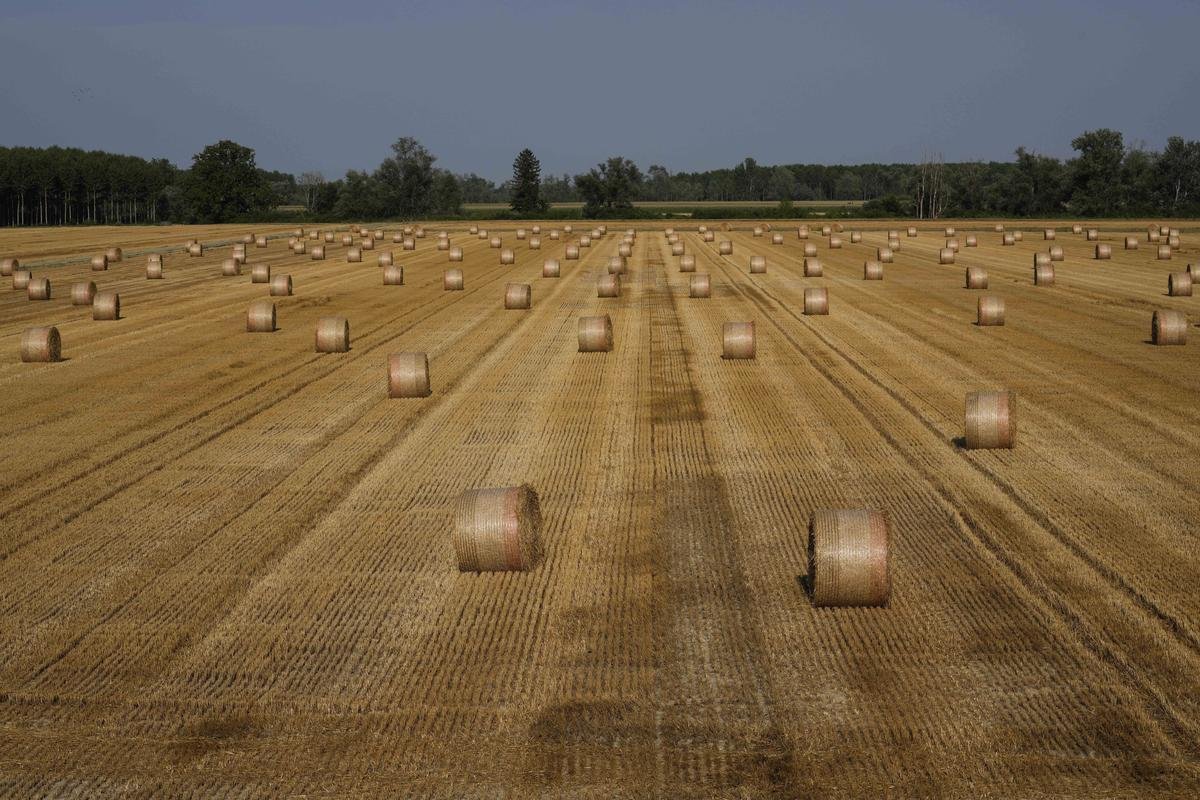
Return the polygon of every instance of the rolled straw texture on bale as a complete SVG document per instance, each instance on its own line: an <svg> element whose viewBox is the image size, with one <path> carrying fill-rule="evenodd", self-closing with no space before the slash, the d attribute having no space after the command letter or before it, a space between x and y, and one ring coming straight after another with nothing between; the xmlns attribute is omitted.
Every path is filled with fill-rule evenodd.
<svg viewBox="0 0 1200 800"><path fill-rule="evenodd" d="M1059 245L1052 245L1048 250L1049 257L1052 262L1060 262L1064 260L1065 256L1064 249Z"/></svg>
<svg viewBox="0 0 1200 800"><path fill-rule="evenodd" d="M331 316L318 318L315 334L315 352L330 353L341 353L350 351L350 327L346 317Z"/></svg>
<svg viewBox="0 0 1200 800"><path fill-rule="evenodd" d="M100 321L110 321L119 320L121 308L119 294L114 291L103 291L97 293L93 299L93 320Z"/></svg>
<svg viewBox="0 0 1200 800"><path fill-rule="evenodd" d="M266 236L257 236L255 239L255 246L259 248L266 248L268 245L268 240Z"/></svg>
<svg viewBox="0 0 1200 800"><path fill-rule="evenodd" d="M451 248L448 253L448 260L451 262L463 262L463 251L461 247L456 246Z"/></svg>
<svg viewBox="0 0 1200 800"><path fill-rule="evenodd" d="M1005 304L1003 298L989 295L979 296L977 303L977 325L981 327L988 326L1000 326L1004 325Z"/></svg>
<svg viewBox="0 0 1200 800"><path fill-rule="evenodd" d="M402 250L407 251L415 251L416 247L416 242L414 238L406 238L401 242Z"/></svg>
<svg viewBox="0 0 1200 800"><path fill-rule="evenodd" d="M829 225L821 225L821 236L829 236L832 232L832 227Z"/></svg>
<svg viewBox="0 0 1200 800"><path fill-rule="evenodd" d="M953 264L955 261L955 251L949 248L941 248L939 252L939 264Z"/></svg>
<svg viewBox="0 0 1200 800"><path fill-rule="evenodd" d="M20 351L21 361L26 363L49 362L56 362L61 360L61 339L58 328L51 326L29 328L22 331L20 342Z"/></svg>
<svg viewBox="0 0 1200 800"><path fill-rule="evenodd" d="M693 298L709 298L711 295L711 287L710 276L707 274L696 274L690 277L689 286L689 296Z"/></svg>
<svg viewBox="0 0 1200 800"><path fill-rule="evenodd" d="M696 263L694 255L685 255L680 258L679 265L679 272L694 272L696 268Z"/></svg>
<svg viewBox="0 0 1200 800"><path fill-rule="evenodd" d="M884 270L882 263L875 260L868 260L864 262L863 273L863 280L883 280Z"/></svg>
<svg viewBox="0 0 1200 800"><path fill-rule="evenodd" d="M388 394L390 398L404 398L425 397L431 395L431 389L427 354L423 352L392 353L388 357Z"/></svg>
<svg viewBox="0 0 1200 800"><path fill-rule="evenodd" d="M293 253L298 255L307 253L307 245L305 241L297 241L292 248Z"/></svg>
<svg viewBox="0 0 1200 800"><path fill-rule="evenodd" d="M523 283L506 283L504 298L504 305L505 309L514 310L527 309L531 307L531 285Z"/></svg>
<svg viewBox="0 0 1200 800"><path fill-rule="evenodd" d="M32 273L28 270L16 269L12 275L12 290L27 291L32 279Z"/></svg>
<svg viewBox="0 0 1200 800"><path fill-rule="evenodd" d="M808 226L801 226L797 228L797 239L805 240L809 238L810 234Z"/></svg>
<svg viewBox="0 0 1200 800"><path fill-rule="evenodd" d="M1086 237L1086 241L1096 241L1099 237L1099 233L1097 229L1092 228L1087 230Z"/></svg>
<svg viewBox="0 0 1200 800"><path fill-rule="evenodd" d="M805 257L803 263L803 273L804 277L823 277L823 266L819 259Z"/></svg>
<svg viewBox="0 0 1200 800"><path fill-rule="evenodd" d="M965 238L965 247L978 247L978 237L974 234L968 234Z"/></svg>
<svg viewBox="0 0 1200 800"><path fill-rule="evenodd" d="M383 283L385 286L390 285L398 286L404 284L404 270L402 266L392 264L383 268Z"/></svg>
<svg viewBox="0 0 1200 800"><path fill-rule="evenodd" d="M277 320L275 303L269 300L259 300L251 304L247 312L246 323L246 332L275 332Z"/></svg>
<svg viewBox="0 0 1200 800"><path fill-rule="evenodd" d="M1072 234L1079 234L1083 232L1083 228L1081 224L1076 223L1072 225Z"/></svg>
<svg viewBox="0 0 1200 800"><path fill-rule="evenodd" d="M20 267L19 259L13 258L5 258L0 263L0 277L11 277L14 271Z"/></svg>
<svg viewBox="0 0 1200 800"><path fill-rule="evenodd" d="M975 391L967 393L965 408L965 445L967 449L1011 449L1015 444L1015 393L1007 391Z"/></svg>
<svg viewBox="0 0 1200 800"><path fill-rule="evenodd" d="M1124 250L1137 250L1139 247L1139 240L1134 236L1126 236L1124 242Z"/></svg>
<svg viewBox="0 0 1200 800"><path fill-rule="evenodd" d="M817 257L817 247L815 243L804 243L803 250L803 257Z"/></svg>
<svg viewBox="0 0 1200 800"><path fill-rule="evenodd" d="M556 229L551 229L548 235L551 240L559 240L561 236L560 230Z"/></svg>
<svg viewBox="0 0 1200 800"><path fill-rule="evenodd" d="M613 333L610 315L580 317L578 321L578 352L606 352L611 351L613 344Z"/></svg>
<svg viewBox="0 0 1200 800"><path fill-rule="evenodd" d="M723 324L722 339L723 350L722 359L754 359L756 355L756 341L755 324L752 320L744 322L727 322Z"/></svg>
<svg viewBox="0 0 1200 800"><path fill-rule="evenodd" d="M536 236L529 239L528 246L530 250L539 250L541 247L541 238Z"/></svg>
<svg viewBox="0 0 1200 800"><path fill-rule="evenodd" d="M1172 248L1168 245L1159 245L1157 249L1157 260L1170 260L1172 257Z"/></svg>
<svg viewBox="0 0 1200 800"><path fill-rule="evenodd" d="M889 527L886 519L881 513L868 509L817 509L810 516L808 537L809 577L813 605L819 607L864 607L887 606L891 590L889 545Z"/></svg>
<svg viewBox="0 0 1200 800"><path fill-rule="evenodd" d="M91 305L94 299L96 292L96 285L93 281L76 282L72 285L71 294L72 305L79 306Z"/></svg>
<svg viewBox="0 0 1200 800"><path fill-rule="evenodd" d="M1002 237L1002 246L1015 246L1015 238L1014 234L1010 233L1004 233Z"/></svg>
<svg viewBox="0 0 1200 800"><path fill-rule="evenodd" d="M154 262L148 262L146 269L146 279L163 279L163 266L161 261L156 261Z"/></svg>
<svg viewBox="0 0 1200 800"><path fill-rule="evenodd" d="M1049 253L1043 253L1039 252L1033 254L1033 267L1051 265L1051 259Z"/></svg>
<svg viewBox="0 0 1200 800"><path fill-rule="evenodd" d="M542 273L542 277L547 278L559 278L561 270L560 262L556 259L551 258L544 261Z"/></svg>
<svg viewBox="0 0 1200 800"><path fill-rule="evenodd" d="M1096 260L1107 260L1111 259L1111 246L1108 244L1096 244L1095 249L1094 256Z"/></svg>
<svg viewBox="0 0 1200 800"><path fill-rule="evenodd" d="M1023 231L1018 230L1018 231L1013 232L1014 241L1019 242L1023 241Z"/></svg>
<svg viewBox="0 0 1200 800"><path fill-rule="evenodd" d="M1056 237L1056 230L1052 228L1048 228L1044 230L1044 240L1054 240Z"/></svg>
<svg viewBox="0 0 1200 800"><path fill-rule="evenodd" d="M671 256L683 256L685 252L685 248L682 242L678 242L671 245Z"/></svg>
<svg viewBox="0 0 1200 800"><path fill-rule="evenodd" d="M362 260L362 249L359 247L352 247L347 250L346 257L347 263L360 263Z"/></svg>
<svg viewBox="0 0 1200 800"><path fill-rule="evenodd" d="M350 247L353 243L353 237L348 234L342 235L340 240L342 246Z"/></svg>
<svg viewBox="0 0 1200 800"><path fill-rule="evenodd" d="M278 275L272 277L269 289L269 296L291 296L293 292L293 284L291 276L286 274Z"/></svg>
<svg viewBox="0 0 1200 800"><path fill-rule="evenodd" d="M29 281L27 288L27 300L47 301L51 299L52 290L50 281L46 278L36 278Z"/></svg>
<svg viewBox="0 0 1200 800"><path fill-rule="evenodd" d="M1158 309L1152 315L1151 340L1154 345L1185 345L1188 323L1186 315L1182 311L1163 309Z"/></svg>
<svg viewBox="0 0 1200 800"><path fill-rule="evenodd" d="M956 234L956 228L951 226L944 229L944 233L946 237L954 237Z"/></svg>
<svg viewBox="0 0 1200 800"><path fill-rule="evenodd" d="M780 233L777 232L772 234L771 240L773 245L783 245L784 241L784 236Z"/></svg>
<svg viewBox="0 0 1200 800"><path fill-rule="evenodd" d="M109 247L106 251L106 257L110 263L117 263L123 261L123 251L121 247Z"/></svg>
<svg viewBox="0 0 1200 800"><path fill-rule="evenodd" d="M711 231L706 231L703 235L703 241L707 243L715 242L715 232Z"/></svg>
<svg viewBox="0 0 1200 800"><path fill-rule="evenodd" d="M92 271L105 271L108 267L108 261L105 255L92 256L90 263Z"/></svg>
<svg viewBox="0 0 1200 800"><path fill-rule="evenodd" d="M252 284L269 284L271 279L271 270L269 265L265 264L257 264L252 267L251 278Z"/></svg>
<svg viewBox="0 0 1200 800"><path fill-rule="evenodd" d="M828 241L828 245L829 249L840 249L843 245L843 241L840 237L836 236L831 236Z"/></svg>
<svg viewBox="0 0 1200 800"><path fill-rule="evenodd" d="M731 255L733 252L733 243L729 240L722 240L719 244L719 248L718 250L720 255Z"/></svg>
<svg viewBox="0 0 1200 800"><path fill-rule="evenodd" d="M945 248L949 249L957 253L960 247L959 240L956 238L948 238L945 243Z"/></svg>
<svg viewBox="0 0 1200 800"><path fill-rule="evenodd" d="M620 275L607 274L600 277L597 282L597 297L602 298L610 298L619 297L621 288Z"/></svg>
<svg viewBox="0 0 1200 800"><path fill-rule="evenodd" d="M189 257L198 257L203 256L204 250L203 245L199 243L192 243L188 248ZM110 256L109 262L113 262L113 260Z"/></svg>
<svg viewBox="0 0 1200 800"><path fill-rule="evenodd" d="M857 231L852 231L850 235L850 239L851 243L861 243L862 237L861 232Z"/></svg>
<svg viewBox="0 0 1200 800"><path fill-rule="evenodd" d="M531 486L524 485L517 487L491 488L468 490L459 497L456 507L453 543L459 570L463 572L526 571L536 566L542 556L540 507L537 494Z"/></svg>
<svg viewBox="0 0 1200 800"><path fill-rule="evenodd" d="M986 270L980 267L968 267L965 272L965 288L970 289L988 289L988 276Z"/></svg>
<svg viewBox="0 0 1200 800"><path fill-rule="evenodd" d="M1038 286L1049 286L1053 285L1055 276L1054 271L1054 267L1050 264L1039 265L1034 267L1034 283Z"/></svg>
<svg viewBox="0 0 1200 800"><path fill-rule="evenodd" d="M501 250L499 261L501 265L511 265L515 263L515 254L513 250L506 248Z"/></svg>
<svg viewBox="0 0 1200 800"><path fill-rule="evenodd" d="M1174 297L1190 297L1193 293L1193 282L1191 272L1183 272L1170 273L1168 276L1168 295Z"/></svg>
<svg viewBox="0 0 1200 800"><path fill-rule="evenodd" d="M463 290L464 286L463 270L459 269L447 269L444 274L444 290L451 291Z"/></svg>
<svg viewBox="0 0 1200 800"><path fill-rule="evenodd" d="M906 233L909 238L917 237L918 233L917 228L909 226L907 229Z"/></svg>
<svg viewBox="0 0 1200 800"><path fill-rule="evenodd" d="M804 291L804 315L827 315L829 311L828 289L821 287L817 288L806 288Z"/></svg>
<svg viewBox="0 0 1200 800"><path fill-rule="evenodd" d="M994 225L994 232L1003 233L1005 230L1005 225L998 223Z"/></svg>
<svg viewBox="0 0 1200 800"><path fill-rule="evenodd" d="M767 265L764 257L759 255L755 255L750 258L749 270L751 274L765 274L767 271Z"/></svg>
<svg viewBox="0 0 1200 800"><path fill-rule="evenodd" d="M607 267L609 274L624 274L626 271L626 260L619 255L610 257L608 261Z"/></svg>
<svg viewBox="0 0 1200 800"><path fill-rule="evenodd" d="M566 246L565 251L565 258L568 260L578 260L580 252L578 245L571 244Z"/></svg>
<svg viewBox="0 0 1200 800"><path fill-rule="evenodd" d="M241 274L241 262L235 258L228 258L223 260L222 265L222 275L226 277L236 276Z"/></svg>
<svg viewBox="0 0 1200 800"><path fill-rule="evenodd" d="M892 249L888 247L877 247L876 260L883 264L892 263L894 258Z"/></svg>
<svg viewBox="0 0 1200 800"><path fill-rule="evenodd" d="M390 266L394 264L394 256L392 251L388 250L389 251L382 251L377 257L377 262L380 267Z"/></svg>
<svg viewBox="0 0 1200 800"><path fill-rule="evenodd" d="M494 236L489 239L489 247L495 249L499 249L502 245L502 240L500 236Z"/></svg>

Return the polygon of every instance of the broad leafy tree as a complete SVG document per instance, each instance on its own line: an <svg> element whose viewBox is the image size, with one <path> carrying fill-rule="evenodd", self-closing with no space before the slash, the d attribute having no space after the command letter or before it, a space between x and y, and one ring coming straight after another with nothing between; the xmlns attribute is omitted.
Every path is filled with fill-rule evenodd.
<svg viewBox="0 0 1200 800"><path fill-rule="evenodd" d="M268 211L273 203L273 194L267 181L256 165L254 150L229 140L223 140L206 147L193 157L193 164L184 185L184 199L195 221L217 223L226 222L245 216Z"/></svg>

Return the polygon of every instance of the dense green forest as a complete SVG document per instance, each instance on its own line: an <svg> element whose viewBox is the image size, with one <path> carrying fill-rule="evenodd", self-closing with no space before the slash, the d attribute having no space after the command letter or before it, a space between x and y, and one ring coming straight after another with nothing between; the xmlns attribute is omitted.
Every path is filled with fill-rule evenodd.
<svg viewBox="0 0 1200 800"><path fill-rule="evenodd" d="M655 213L633 205L641 200L697 205L697 215L710 202L771 201L778 205L758 212L776 216L799 216L807 213L793 201L866 202L857 215L931 218L973 216L1200 216L1200 142L1171 137L1162 152L1127 146L1120 132L1103 129L1081 134L1070 143L1076 155L1066 161L1017 148L1012 161L945 163L936 155L916 164L817 165L807 164L760 165L751 157L728 169L673 173L657 163L643 171L630 160L614 156L583 174L540 177L540 166L531 151L523 151L514 164L514 179L498 184L474 174L454 174L435 166L437 158L416 139L399 138L374 172L349 171L341 179L329 180L316 171L294 176L257 167L254 150L226 140L207 147L184 169L162 160L66 148L0 147L0 225L130 224L307 218L335 220L460 216L464 204L494 203L513 204L507 215L649 216ZM582 210L546 209L548 203L583 202Z"/></svg>

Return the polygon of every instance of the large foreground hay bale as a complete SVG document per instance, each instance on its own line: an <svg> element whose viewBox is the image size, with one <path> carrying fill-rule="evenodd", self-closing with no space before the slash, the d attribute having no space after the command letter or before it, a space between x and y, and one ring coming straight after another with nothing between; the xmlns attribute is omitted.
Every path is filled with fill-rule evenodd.
<svg viewBox="0 0 1200 800"><path fill-rule="evenodd" d="M383 285L388 286L399 286L404 284L404 270L403 266L392 264L383 268Z"/></svg>
<svg viewBox="0 0 1200 800"><path fill-rule="evenodd" d="M967 393L965 409L965 445L967 449L1011 449L1015 444L1015 393L1007 391L975 391Z"/></svg>
<svg viewBox="0 0 1200 800"><path fill-rule="evenodd" d="M559 278L561 273L561 268L559 260L554 258L544 260L542 274L542 278Z"/></svg>
<svg viewBox="0 0 1200 800"><path fill-rule="evenodd" d="M803 313L806 315L827 315L829 312L829 306L828 289L823 287L804 288L804 299Z"/></svg>
<svg viewBox="0 0 1200 800"><path fill-rule="evenodd" d="M709 298L711 295L711 283L709 274L695 274L690 277L689 284L689 296L692 298Z"/></svg>
<svg viewBox="0 0 1200 800"><path fill-rule="evenodd" d="M887 606L891 591L888 523L883 515L870 509L817 509L810 516L808 543L809 581L814 607L860 607Z"/></svg>
<svg viewBox="0 0 1200 800"><path fill-rule="evenodd" d="M1098 244L1095 246L1094 257L1097 260L1107 260L1111 259L1111 245L1107 244Z"/></svg>
<svg viewBox="0 0 1200 800"><path fill-rule="evenodd" d="M1163 309L1158 309L1152 314L1151 340L1154 345L1185 345L1188 323L1186 315L1182 311Z"/></svg>
<svg viewBox="0 0 1200 800"><path fill-rule="evenodd" d="M429 396L431 392L428 358L425 352L403 352L388 355L388 397L393 398L416 398Z"/></svg>
<svg viewBox="0 0 1200 800"><path fill-rule="evenodd" d="M983 295L978 298L977 305L977 325L981 327L988 326L1004 326L1005 303L1003 298L992 295Z"/></svg>
<svg viewBox="0 0 1200 800"><path fill-rule="evenodd" d="M277 320L275 303L269 300L259 300L251 304L247 312L246 323L246 332L275 332Z"/></svg>
<svg viewBox="0 0 1200 800"><path fill-rule="evenodd" d="M272 276L269 288L269 296L291 296L293 292L293 284L291 276L287 274L277 275Z"/></svg>
<svg viewBox="0 0 1200 800"><path fill-rule="evenodd" d="M754 359L756 355L756 342L755 323L752 321L724 322L722 333L722 359Z"/></svg>
<svg viewBox="0 0 1200 800"><path fill-rule="evenodd" d="M96 293L93 299L92 307L93 311L93 320L100 321L112 321L119 320L121 311L120 297L117 292L109 290Z"/></svg>
<svg viewBox="0 0 1200 800"><path fill-rule="evenodd" d="M58 329L52 326L39 326L23 330L20 339L20 353L21 361L26 363L49 362L57 362L61 360L61 338Z"/></svg>
<svg viewBox="0 0 1200 800"><path fill-rule="evenodd" d="M447 269L444 273L443 285L445 291L456 291L463 290L464 286L464 278L462 269L453 268L455 269Z"/></svg>
<svg viewBox="0 0 1200 800"><path fill-rule="evenodd" d="M613 333L610 315L606 315L580 317L578 321L578 352L606 352L611 351L613 344Z"/></svg>
<svg viewBox="0 0 1200 800"><path fill-rule="evenodd" d="M27 288L27 299L33 301L47 301L51 299L52 290L50 282L48 278L31 278L28 283Z"/></svg>
<svg viewBox="0 0 1200 800"><path fill-rule="evenodd" d="M344 317L336 316L327 316L318 319L315 334L315 351L322 353L343 353L350 351L350 328L348 320Z"/></svg>
<svg viewBox="0 0 1200 800"><path fill-rule="evenodd" d="M1168 278L1168 295L1174 297L1190 297L1193 293L1193 281L1191 272L1184 271L1184 272L1169 273Z"/></svg>
<svg viewBox="0 0 1200 800"><path fill-rule="evenodd" d="M532 486L524 485L515 487L475 489L466 491L459 497L456 505L453 543L459 570L465 572L526 571L535 567L541 558L541 516L538 497Z"/></svg>
<svg viewBox="0 0 1200 800"><path fill-rule="evenodd" d="M988 274L982 267L968 267L965 272L965 288L970 289L988 289Z"/></svg>
<svg viewBox="0 0 1200 800"><path fill-rule="evenodd" d="M863 280L883 280L884 274L884 269L882 263L876 260L868 260L864 262L863 273Z"/></svg>
<svg viewBox="0 0 1200 800"><path fill-rule="evenodd" d="M516 310L529 309L531 306L531 285L526 283L508 283L505 288L504 301L504 308L508 310Z"/></svg>
<svg viewBox="0 0 1200 800"><path fill-rule="evenodd" d="M90 281L72 283L71 294L71 301L73 306L84 306L91 305L94 299L97 289L96 284Z"/></svg>

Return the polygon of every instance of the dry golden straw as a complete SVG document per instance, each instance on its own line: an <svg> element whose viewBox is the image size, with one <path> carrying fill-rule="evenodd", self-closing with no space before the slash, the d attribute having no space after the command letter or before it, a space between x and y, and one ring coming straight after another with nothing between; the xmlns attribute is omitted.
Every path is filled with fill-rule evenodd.
<svg viewBox="0 0 1200 800"><path fill-rule="evenodd" d="M804 315L827 315L829 312L829 307L828 290L822 286L817 288L806 288L804 291Z"/></svg>
<svg viewBox="0 0 1200 800"><path fill-rule="evenodd" d="M93 281L76 282L72 285L71 294L72 305L79 306L91 305L94 299L96 292L96 285Z"/></svg>
<svg viewBox="0 0 1200 800"><path fill-rule="evenodd" d="M1052 262L1060 262L1064 260L1065 256L1064 249L1059 245L1052 245L1049 249L1049 257Z"/></svg>
<svg viewBox="0 0 1200 800"><path fill-rule="evenodd" d="M568 244L565 249L565 258L568 260L579 260L580 252L578 245L574 244Z"/></svg>
<svg viewBox="0 0 1200 800"><path fill-rule="evenodd" d="M906 233L909 238L917 237L918 233L917 228L911 226L907 228Z"/></svg>
<svg viewBox="0 0 1200 800"><path fill-rule="evenodd" d="M90 263L92 271L105 271L108 267L108 261L105 255L102 254L92 257Z"/></svg>
<svg viewBox="0 0 1200 800"><path fill-rule="evenodd" d="M808 242L803 245L803 257L816 257L818 253L816 243Z"/></svg>
<svg viewBox="0 0 1200 800"><path fill-rule="evenodd" d="M696 267L696 261L694 255L685 255L680 258L679 265L679 272L694 272Z"/></svg>
<svg viewBox="0 0 1200 800"><path fill-rule="evenodd" d="M13 272L12 277L12 286L13 290L27 290L32 279L31 271L18 269Z"/></svg>
<svg viewBox="0 0 1200 800"><path fill-rule="evenodd" d="M1015 436L1015 393L1007 391L975 391L967 393L965 408L965 446L969 449L1009 449L1014 446Z"/></svg>
<svg viewBox="0 0 1200 800"><path fill-rule="evenodd" d="M803 273L804 277L822 277L823 273L823 267L819 259L815 258L805 258L803 262Z"/></svg>
<svg viewBox="0 0 1200 800"><path fill-rule="evenodd" d="M955 251L950 248L941 248L939 252L939 264L954 264L955 260Z"/></svg>
<svg viewBox="0 0 1200 800"><path fill-rule="evenodd" d="M1107 260L1111 259L1111 246L1108 244L1097 244L1095 247L1095 252L1094 256L1096 260Z"/></svg>
<svg viewBox="0 0 1200 800"><path fill-rule="evenodd" d="M332 316L318 318L315 334L315 351L323 353L341 353L350 351L350 327L346 317Z"/></svg>
<svg viewBox="0 0 1200 800"><path fill-rule="evenodd" d="M965 238L965 247L978 247L978 237L974 234L968 234Z"/></svg>
<svg viewBox="0 0 1200 800"><path fill-rule="evenodd" d="M292 248L292 252L297 255L301 255L307 253L307 245L305 241L301 240L295 243Z"/></svg>
<svg viewBox="0 0 1200 800"><path fill-rule="evenodd" d="M448 253L448 260L451 262L463 262L463 251L461 247L456 246L451 248Z"/></svg>
<svg viewBox="0 0 1200 800"><path fill-rule="evenodd" d="M293 292L293 283L290 275L285 274L273 276L269 287L269 296L291 296Z"/></svg>
<svg viewBox="0 0 1200 800"><path fill-rule="evenodd" d="M21 361L26 363L49 362L57 362L61 360L61 338L58 329L52 326L31 327L22 331L20 342L20 351Z"/></svg>
<svg viewBox="0 0 1200 800"><path fill-rule="evenodd" d="M775 232L777 233L773 233L771 239L772 245L783 245L784 241L784 237L781 233Z"/></svg>
<svg viewBox="0 0 1200 800"><path fill-rule="evenodd" d="M270 283L271 277L271 269L269 265L265 264L258 264L253 266L251 274L251 282L255 284L265 284Z"/></svg>
<svg viewBox="0 0 1200 800"><path fill-rule="evenodd" d="M246 323L246 332L274 332L276 328L277 317L275 304L269 300L259 300L251 304L247 312Z"/></svg>
<svg viewBox="0 0 1200 800"><path fill-rule="evenodd" d="M1154 345L1186 345L1188 323L1186 315L1182 311L1163 309L1158 309L1152 315L1151 340Z"/></svg>
<svg viewBox="0 0 1200 800"><path fill-rule="evenodd" d="M228 258L223 260L222 265L222 275L226 277L236 276L241 274L241 262L234 258Z"/></svg>
<svg viewBox="0 0 1200 800"><path fill-rule="evenodd" d="M559 278L561 269L559 260L551 258L544 261L542 272L542 278Z"/></svg>
<svg viewBox="0 0 1200 800"><path fill-rule="evenodd" d="M718 251L720 255L732 255L733 251L733 243L729 240L722 240L719 244L719 249Z"/></svg>
<svg viewBox="0 0 1200 800"><path fill-rule="evenodd" d="M20 266L18 258L5 258L0 263L0 276L5 277L11 277L12 273Z"/></svg>
<svg viewBox="0 0 1200 800"><path fill-rule="evenodd" d="M256 236L255 241L255 246L259 248L266 248L268 245L268 240L266 236Z"/></svg>
<svg viewBox="0 0 1200 800"><path fill-rule="evenodd" d="M1055 277L1054 268L1050 263L1040 264L1034 267L1034 283L1038 286L1053 286Z"/></svg>
<svg viewBox="0 0 1200 800"><path fill-rule="evenodd" d="M383 268L383 285L399 286L404 284L404 270L402 266L392 264Z"/></svg>
<svg viewBox="0 0 1200 800"><path fill-rule="evenodd" d="M1086 233L1086 241L1094 241L1098 240L1099 236L1098 230L1094 228L1089 228Z"/></svg>
<svg viewBox="0 0 1200 800"><path fill-rule="evenodd" d="M983 295L978 298L977 305L977 325L981 327L988 326L1004 326L1005 304L1003 298L992 295Z"/></svg>
<svg viewBox="0 0 1200 800"><path fill-rule="evenodd" d="M606 352L611 351L613 344L613 333L610 315L580 317L578 321L578 352Z"/></svg>
<svg viewBox="0 0 1200 800"><path fill-rule="evenodd" d="M454 291L463 290L464 286L464 278L462 269L449 269L444 272L444 278L443 283L445 291Z"/></svg>
<svg viewBox="0 0 1200 800"><path fill-rule="evenodd" d="M45 278L38 278L29 280L27 288L27 296L28 300L51 300L51 285L49 279Z"/></svg>
<svg viewBox="0 0 1200 800"><path fill-rule="evenodd" d="M709 274L695 274L690 277L689 284L689 296L692 298L709 298L711 295L711 283Z"/></svg>
<svg viewBox="0 0 1200 800"><path fill-rule="evenodd" d="M617 256L613 256L608 259L607 269L610 274L624 274L626 271L626 260L622 257L618 255Z"/></svg>
<svg viewBox="0 0 1200 800"><path fill-rule="evenodd" d="M1004 233L1002 237L1002 246L1014 246L1016 241L1013 233Z"/></svg>
<svg viewBox="0 0 1200 800"><path fill-rule="evenodd" d="M1185 271L1183 272L1170 273L1168 276L1168 295L1174 297L1190 297L1193 293L1193 284L1192 273Z"/></svg>
<svg viewBox="0 0 1200 800"><path fill-rule="evenodd" d="M751 274L765 274L767 271L767 266L765 257L758 255L753 255L750 259L749 270Z"/></svg>
<svg viewBox="0 0 1200 800"><path fill-rule="evenodd" d="M884 269L882 263L876 260L868 260L864 262L863 273L863 280L883 280L884 274Z"/></svg>
<svg viewBox="0 0 1200 800"><path fill-rule="evenodd" d="M828 241L828 245L829 249L838 249L842 248L843 244L843 240L837 236L830 236Z"/></svg>
<svg viewBox="0 0 1200 800"><path fill-rule="evenodd" d="M536 236L529 239L528 246L530 250L539 250L541 247L541 238Z"/></svg>
<svg viewBox="0 0 1200 800"><path fill-rule="evenodd" d="M535 567L542 557L540 505L537 494L531 486L524 485L517 487L489 488L464 491L456 505L453 544L459 571L466 572L526 571Z"/></svg>
<svg viewBox="0 0 1200 800"><path fill-rule="evenodd" d="M511 265L515 263L515 254L513 250L506 248L501 250L499 261L501 265Z"/></svg>
<svg viewBox="0 0 1200 800"><path fill-rule="evenodd" d="M1157 260L1171 260L1172 256L1172 250L1170 245L1159 245L1157 249Z"/></svg>
<svg viewBox="0 0 1200 800"><path fill-rule="evenodd" d="M988 276L986 270L980 267L968 267L965 272L965 288L970 289L988 289Z"/></svg>
<svg viewBox="0 0 1200 800"><path fill-rule="evenodd" d="M604 298L610 298L619 297L621 285L620 276L609 274L600 276L597 282L597 297Z"/></svg>
<svg viewBox="0 0 1200 800"><path fill-rule="evenodd" d="M110 321L119 320L121 308L119 294L114 291L103 291L97 293L93 299L93 320L100 321Z"/></svg>
<svg viewBox="0 0 1200 800"><path fill-rule="evenodd" d="M531 285L524 283L506 283L504 298L504 308L511 310L529 309L531 306Z"/></svg>
<svg viewBox="0 0 1200 800"><path fill-rule="evenodd" d="M390 266L394 264L394 255L392 251L388 250L386 251L382 251L377 257L377 262L380 267Z"/></svg>
<svg viewBox="0 0 1200 800"><path fill-rule="evenodd" d="M151 261L147 263L146 272L146 279L163 279L163 266L161 261Z"/></svg>
<svg viewBox="0 0 1200 800"><path fill-rule="evenodd" d="M1042 253L1038 252L1033 254L1033 267L1046 266L1051 264L1051 259L1049 253Z"/></svg>
<svg viewBox="0 0 1200 800"><path fill-rule="evenodd" d="M722 333L722 359L754 359L756 355L756 345L755 324L752 320L742 322L724 322Z"/></svg>
<svg viewBox="0 0 1200 800"><path fill-rule="evenodd" d="M1051 228L1046 228L1043 235L1045 241L1054 240L1056 237L1056 233L1055 229Z"/></svg>
<svg viewBox="0 0 1200 800"><path fill-rule="evenodd" d="M808 543L809 577L813 605L817 607L875 607L888 605L891 590L888 523L881 513L868 509L816 509L810 517Z"/></svg>
<svg viewBox="0 0 1200 800"><path fill-rule="evenodd" d="M427 353L422 352L405 352L388 355L388 397L393 398L416 398L430 396L431 390Z"/></svg>

